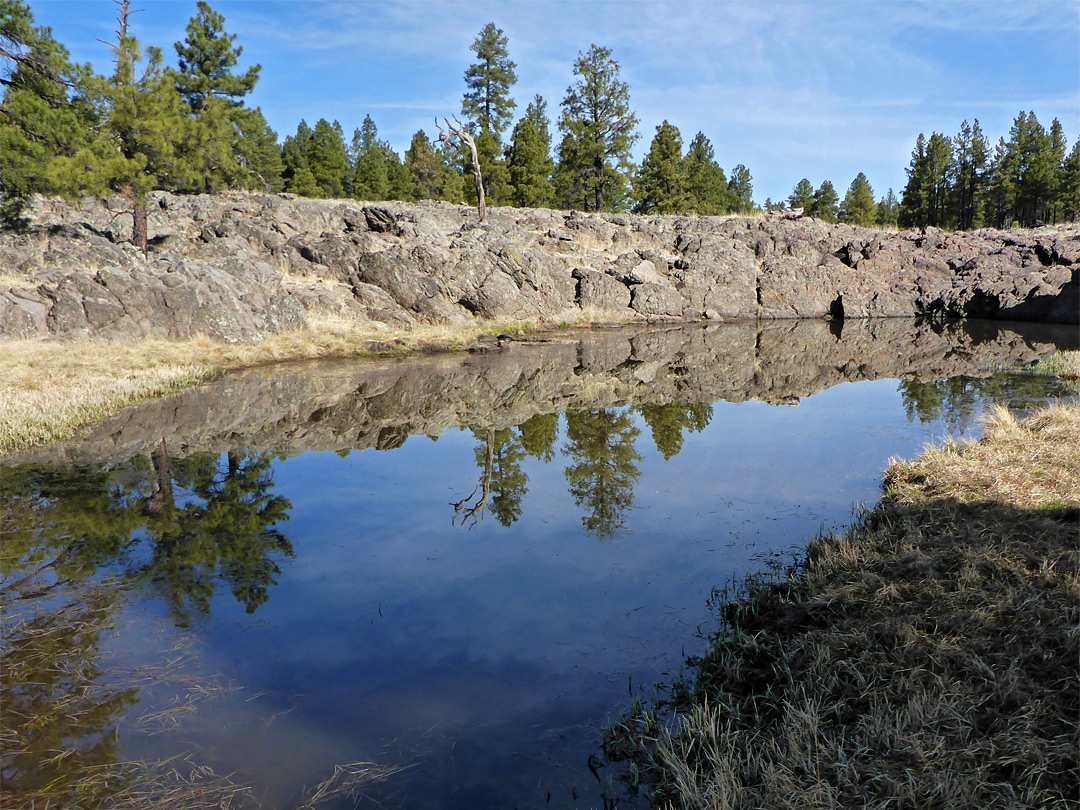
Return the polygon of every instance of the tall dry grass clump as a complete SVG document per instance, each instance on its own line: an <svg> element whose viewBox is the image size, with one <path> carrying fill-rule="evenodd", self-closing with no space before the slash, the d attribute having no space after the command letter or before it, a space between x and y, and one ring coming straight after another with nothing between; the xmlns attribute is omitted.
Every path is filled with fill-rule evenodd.
<svg viewBox="0 0 1080 810"><path fill-rule="evenodd" d="M723 607L725 622L700 667L691 711L650 746L652 777L663 806L683 808L1076 808L1079 795L1077 727L1080 703L1080 405L1055 406L1020 422L1002 409L989 416L982 441L931 448L913 463L894 462L887 473L883 501L849 533L818 538L810 547L805 562L777 583L749 582L744 597Z"/></svg>

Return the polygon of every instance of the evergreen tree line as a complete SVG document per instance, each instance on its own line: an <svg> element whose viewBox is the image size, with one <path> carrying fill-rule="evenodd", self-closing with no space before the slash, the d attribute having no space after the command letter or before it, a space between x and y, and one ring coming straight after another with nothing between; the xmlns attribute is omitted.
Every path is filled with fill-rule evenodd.
<svg viewBox="0 0 1080 810"><path fill-rule="evenodd" d="M965 120L953 138L933 131L929 139L919 134L907 172L908 179L900 205L899 224L903 226L955 228L1030 226L1076 220L1080 214L1080 138L1067 153L1067 142L1060 122L1055 117L1048 132L1039 122L1034 113L1021 111L1015 118L1007 140L1002 136L992 151L976 119L972 125Z"/></svg>
<svg viewBox="0 0 1080 810"><path fill-rule="evenodd" d="M304 121L281 144L259 108L243 103L259 80L259 64L240 72L236 68L243 50L225 30L223 17L201 0L181 42L174 43L178 66L166 66L160 48L143 48L129 30L129 0L116 0L120 15L110 75L96 75L88 65L76 65L48 27L36 27L27 0L0 0L0 56L5 60L0 107L0 212L8 221L18 216L35 193L72 197L126 195L138 229L145 196L152 188L194 193L234 189L377 200L476 202L472 163L463 147L434 142L421 129L401 156L380 135L370 115L348 140L339 122L321 119L312 127ZM477 143L485 192L491 204L603 211L749 211L753 208L750 172L737 165L730 181L716 163L710 141L700 132L682 157L680 135L666 121L646 161L639 170L630 159L638 121L630 107L629 90L609 49L594 45L579 57L556 126L562 140L555 146L546 99L535 95L511 129L517 105L510 91L517 78L504 33L491 22L471 45L477 59L466 71L461 111Z"/></svg>
<svg viewBox="0 0 1080 810"><path fill-rule="evenodd" d="M1080 139L1069 152L1061 123L1055 118L1048 132L1038 121L1034 113L1021 111L1013 122L1007 142L1002 136L992 153L977 119L971 124L965 120L953 138L934 132L929 139L919 134L907 172L908 181L898 202L892 189L876 204L873 191L863 172L856 175L842 202L828 180L815 189L807 178L799 181L786 201L776 204L767 199L766 210L803 207L805 214L831 222L845 222L862 226L934 227L967 230L980 227L1006 228L1014 225L1026 227L1077 220L1080 215Z"/></svg>
<svg viewBox="0 0 1080 810"><path fill-rule="evenodd" d="M95 75L88 65L76 65L48 28L36 27L26 0L0 0L0 55L6 61L0 115L0 216L16 218L33 194L128 196L138 232L145 194L154 188L182 192L209 192L234 188L318 197L413 201L426 199L477 202L472 162L466 148L434 141L421 129L401 156L382 138L369 114L348 140L338 121L302 122L281 144L260 110L243 103L258 81L261 66L235 70L243 50L225 30L223 17L201 0L181 42L174 43L178 67L166 67L160 49L142 47L128 29L129 0L116 0L120 13L110 76ZM639 136L627 86L609 49L594 45L579 55L554 128L545 98L535 95L517 122L511 89L518 79L505 33L489 22L470 47L477 59L466 69L461 111L476 142L485 194L492 205L648 213L744 214L755 210L751 173L740 163L726 176L705 133L698 132L684 150L681 132L666 120L660 125L640 166L633 165L631 150ZM1080 211L1080 152L1075 144L1066 158L1066 142L1058 120L1047 133L1032 114L1022 113L992 155L977 121L952 139L937 133L918 138L901 201L890 191L878 202L864 174L856 176L842 201L828 180L815 189L804 177L785 201L766 200L765 210L802 207L809 216L861 225L967 227L1075 219Z"/></svg>

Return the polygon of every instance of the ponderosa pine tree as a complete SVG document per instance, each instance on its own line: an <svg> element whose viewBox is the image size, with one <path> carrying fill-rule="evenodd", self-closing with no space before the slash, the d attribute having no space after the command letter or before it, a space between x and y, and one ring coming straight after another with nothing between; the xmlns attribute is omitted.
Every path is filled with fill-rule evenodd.
<svg viewBox="0 0 1080 810"><path fill-rule="evenodd" d="M366 115L361 128L354 131L351 152L352 173L349 185L349 193L354 197L364 200L384 200L389 198L389 176L386 155L379 141L377 127L371 116Z"/></svg>
<svg viewBox="0 0 1080 810"><path fill-rule="evenodd" d="M516 103L510 96L510 89L517 79L515 63L509 59L507 36L491 22L487 24L470 47L479 59L467 69L464 76L467 88L462 101L462 114L473 122L471 129L475 142L485 194L493 205L504 202L511 196L509 175L503 155L502 134L511 120ZM461 164L466 186L475 195L475 183L472 179L472 166L471 153L461 145Z"/></svg>
<svg viewBox="0 0 1080 810"><path fill-rule="evenodd" d="M1062 201L1062 186L1064 167L1066 156L1067 144L1062 125L1056 117L1052 122L1049 132L1049 162L1053 165L1054 178L1052 182L1051 199L1048 209L1046 218L1048 222L1057 223L1061 215Z"/></svg>
<svg viewBox="0 0 1080 810"><path fill-rule="evenodd" d="M954 171L954 164L951 140L946 136L934 131L928 140L920 133L907 171L908 179L901 201L900 224L906 227L944 227L948 222L948 211L951 186L950 179Z"/></svg>
<svg viewBox="0 0 1080 810"><path fill-rule="evenodd" d="M339 198L345 196L345 184L348 173L349 165L343 131L338 121L331 123L324 119L319 119L307 144L306 153L307 162L319 190L318 195L324 198Z"/></svg>
<svg viewBox="0 0 1080 810"><path fill-rule="evenodd" d="M802 178L795 186L792 193L788 198L788 207L792 209L801 208L808 214L813 210L814 204L814 189L807 178Z"/></svg>
<svg viewBox="0 0 1080 810"><path fill-rule="evenodd" d="M52 162L58 157L70 157L87 144L91 130L99 124L97 112L86 97L90 74L89 68L71 65L68 51L54 39L50 29L35 27L32 12L23 0L0 0L0 58L5 62L0 82L3 87L3 98L0 102L0 221L17 219L34 193L58 193L64 190L54 186L50 180Z"/></svg>
<svg viewBox="0 0 1080 810"><path fill-rule="evenodd" d="M808 213L813 217L831 223L837 222L839 198L831 181L824 180L814 194L814 200L812 208Z"/></svg>
<svg viewBox="0 0 1080 810"><path fill-rule="evenodd" d="M686 155L683 161L683 170L685 187L688 197L687 212L711 216L727 213L731 208L727 179L723 170L716 162L712 144L702 132L698 132L688 146Z"/></svg>
<svg viewBox="0 0 1080 810"><path fill-rule="evenodd" d="M114 191L127 199L134 219L132 240L146 251L147 245L145 197L151 189L200 190L213 186L234 163L230 150L227 126L220 103L207 103L201 115L194 118L176 88L174 75L161 67L161 50L149 47L144 58L138 41L128 33L129 0L120 0L120 26L114 47L115 71L108 79L93 78L88 96L98 109L102 124L94 130L92 140L73 156L56 158L50 166L50 178L58 193L74 196L85 194L104 196Z"/></svg>
<svg viewBox="0 0 1080 810"><path fill-rule="evenodd" d="M742 214L748 214L754 211L752 177L748 169L743 164L738 164L732 170L732 175L728 182L729 198L732 211Z"/></svg>
<svg viewBox="0 0 1080 810"><path fill-rule="evenodd" d="M462 113L476 123L480 132L500 134L505 130L517 105L508 93L517 79L515 63L509 59L507 36L491 22L484 27L470 48L476 55L478 60L465 71L465 81L468 89L463 98Z"/></svg>
<svg viewBox="0 0 1080 810"><path fill-rule="evenodd" d="M1059 197L1063 221L1075 221L1080 218L1080 137L1074 142L1071 150L1063 163Z"/></svg>
<svg viewBox="0 0 1080 810"><path fill-rule="evenodd" d="M568 210L588 210L585 198L585 184L576 167L576 142L571 134L565 133L556 150L555 169L553 175L553 184L556 208Z"/></svg>
<svg viewBox="0 0 1080 810"><path fill-rule="evenodd" d="M964 119L957 135L952 140L954 161L952 185L950 196L951 224L962 230L969 230L981 221L981 208L989 150L978 120L971 125Z"/></svg>
<svg viewBox="0 0 1080 810"><path fill-rule="evenodd" d="M887 194L877 205L877 223L879 227L896 227L899 215L899 202L896 197L892 188L889 188Z"/></svg>
<svg viewBox="0 0 1080 810"><path fill-rule="evenodd" d="M861 171L852 182L839 209L838 216L839 221L863 227L873 227L876 222L876 209L873 191L865 175Z"/></svg>
<svg viewBox="0 0 1080 810"><path fill-rule="evenodd" d="M207 100L213 96L233 105L241 103L241 98L252 91L258 80L261 66L256 64L240 75L232 73L243 51L242 47L234 45L236 36L227 34L224 29L225 18L203 0L198 0L197 14L188 21L185 40L174 45L179 58L179 69L175 74L177 87L187 103L195 113L200 112Z"/></svg>
<svg viewBox="0 0 1080 810"><path fill-rule="evenodd" d="M311 169L307 157L309 144L314 134L304 120L300 120L295 136L287 136L282 147L283 178L285 191L307 197L319 196L319 188Z"/></svg>
<svg viewBox="0 0 1080 810"><path fill-rule="evenodd" d="M551 155L550 123L546 114L546 102L541 96L536 95L515 127L508 152L509 181L511 189L510 200L513 205L524 207L549 207L554 199L554 189L552 178L554 171L554 162Z"/></svg>
<svg viewBox="0 0 1080 810"><path fill-rule="evenodd" d="M586 210L603 211L613 207L624 198L628 175L631 169L631 148L638 136L636 130L638 119L630 108L628 85L620 79L620 69L607 48L592 45L586 54L579 53L572 72L579 78L568 89L562 104L563 112L558 127L570 140L564 140L560 153L560 165L581 185Z"/></svg>
<svg viewBox="0 0 1080 810"><path fill-rule="evenodd" d="M1009 182L1015 189L1012 216L1022 227L1030 227L1044 220L1054 197L1056 168L1050 139L1045 129L1038 121L1035 114L1021 111L1016 118L1010 131L1010 139L1006 145L1009 157L1003 166L1010 173Z"/></svg>
<svg viewBox="0 0 1080 810"><path fill-rule="evenodd" d="M253 189L280 190L282 185L280 151L276 144L276 135L266 122L260 110L250 111L243 106L243 97L253 91L262 66L255 64L240 75L233 72L244 49L234 44L237 37L224 31L225 18L207 3L200 0L197 12L187 23L185 40L173 44L179 58L179 69L175 74L176 86L196 117L205 114L209 101L217 101L231 125L231 145L238 165L230 168L237 184Z"/></svg>
<svg viewBox="0 0 1080 810"><path fill-rule="evenodd" d="M690 198L686 191L683 167L682 140L679 129L665 120L656 129L656 134L650 145L650 149L634 178L634 193L637 201L634 207L634 212L665 214L685 211L689 206Z"/></svg>
<svg viewBox="0 0 1080 810"><path fill-rule="evenodd" d="M405 153L404 163L410 182L412 195L419 200L436 200L440 198L445 167L441 159L435 152L428 135L421 129L412 138L409 149Z"/></svg>
<svg viewBox="0 0 1080 810"><path fill-rule="evenodd" d="M250 190L272 193L282 191L284 187L283 175L285 168L282 158L282 150L278 143L277 133L270 127L259 108L236 107L230 110L230 119L236 128L237 136L233 144L234 155L237 161L241 185Z"/></svg>
<svg viewBox="0 0 1080 810"><path fill-rule="evenodd" d="M1016 193L1012 167L1015 157L1010 151L1004 137L1000 137L989 164L987 186L984 201L984 218L989 227L1000 228L1007 227L1011 224L1015 205Z"/></svg>

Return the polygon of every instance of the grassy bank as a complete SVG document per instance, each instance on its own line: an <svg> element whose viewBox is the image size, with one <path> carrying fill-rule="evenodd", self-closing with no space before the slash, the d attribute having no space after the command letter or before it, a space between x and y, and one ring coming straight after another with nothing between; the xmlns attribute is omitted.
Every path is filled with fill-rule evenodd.
<svg viewBox="0 0 1080 810"><path fill-rule="evenodd" d="M688 706L668 733L647 716L628 726L639 736L608 741L624 753L636 745L635 769L645 767L663 806L686 808L1076 808L1080 790L1077 761L1080 698L1080 405L1055 406L1022 422L1000 409L988 419L982 441L928 449L916 462L894 462L886 474L883 501L846 535L821 537L811 545L804 563L777 582L748 582L741 597L722 606L723 624L700 667Z"/></svg>
<svg viewBox="0 0 1080 810"><path fill-rule="evenodd" d="M259 343L232 344L201 338L179 341L152 339L133 341L74 341L0 340L0 456L30 446L68 438L80 430L141 402L182 390L222 373L275 362L339 357L354 357L465 349L482 334L524 333L526 325L491 322L448 326L420 326L407 331L391 332L372 323L328 318L313 319L303 330L268 337ZM590 322L590 313L584 312L581 322L567 325L580 326Z"/></svg>

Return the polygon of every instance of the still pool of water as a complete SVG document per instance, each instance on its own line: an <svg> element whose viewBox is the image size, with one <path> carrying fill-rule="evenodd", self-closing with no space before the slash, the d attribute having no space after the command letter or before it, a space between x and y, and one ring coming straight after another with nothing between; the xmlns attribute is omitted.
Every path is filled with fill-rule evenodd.
<svg viewBox="0 0 1080 810"><path fill-rule="evenodd" d="M1018 327L923 328L899 323L614 331L513 348L502 354L291 366L239 375L130 413L73 442L32 452L0 468L6 527L2 591L9 616L42 580L60 589L112 577L127 585L112 608L117 628L97 643L109 665L125 672L176 659L175 677L149 678L75 743L87 749L110 739L112 757L162 759L183 755L235 780L271 808L296 807L341 764L362 762L390 772L351 796L326 799L321 807L598 807L633 800L617 787L616 765L596 766L602 730L636 699L652 700L656 684L685 675L684 660L702 651L713 590L795 556L817 532L846 526L858 505L874 503L890 456L912 457L928 442L976 433L978 416L997 401L1021 408L1072 395L1053 378L1012 371L1075 342L1075 330L1033 331ZM32 782L35 761L6 753L6 783Z"/></svg>

